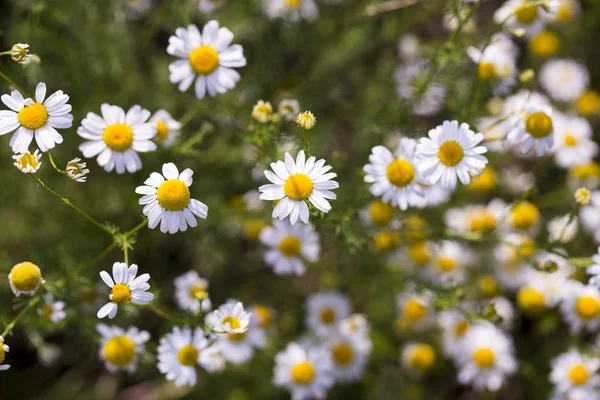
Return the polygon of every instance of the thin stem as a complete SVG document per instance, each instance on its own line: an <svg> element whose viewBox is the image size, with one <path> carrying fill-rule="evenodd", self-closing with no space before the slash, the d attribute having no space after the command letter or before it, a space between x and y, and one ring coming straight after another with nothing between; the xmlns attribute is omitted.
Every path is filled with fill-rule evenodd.
<svg viewBox="0 0 600 400"><path fill-rule="evenodd" d="M128 255L128 245L127 238L124 234L123 237L123 246L122 244L124 255L124 261L127 266L129 266Z"/></svg>
<svg viewBox="0 0 600 400"><path fill-rule="evenodd" d="M9 333L10 333L16 324L27 312L29 310L35 306L40 300L41 299L41 295L36 295L38 296L33 297L29 302L6 327L0 336L4 337Z"/></svg>
<svg viewBox="0 0 600 400"><path fill-rule="evenodd" d="M129 238L136 233L146 225L148 221L145 217L138 225L123 235L125 238Z"/></svg>
<svg viewBox="0 0 600 400"><path fill-rule="evenodd" d="M309 144L308 134L307 130L304 130L303 134L304 142L304 150L307 157L309 154L309 149L310 151Z"/></svg>
<svg viewBox="0 0 600 400"><path fill-rule="evenodd" d="M78 207L71 203L68 199L63 197L53 190L47 186L38 178L35 175L31 174L29 175L40 185L56 197L63 201L67 205L85 218L90 222L107 233L114 238L114 233L105 225L97 221L90 216Z"/></svg>
<svg viewBox="0 0 600 400"><path fill-rule="evenodd" d="M9 50L10 51L0 52L0 56L7 55L11 55L11 51Z"/></svg>
<svg viewBox="0 0 600 400"><path fill-rule="evenodd" d="M47 152L49 159L49 160L53 168L58 172L62 174L65 174L65 171L62 170L57 167L54 161L50 151Z"/></svg>
<svg viewBox="0 0 600 400"><path fill-rule="evenodd" d="M370 17L371 17L387 12L393 11L416 4L420 0L389 0L389 1L375 5L370 6L365 9L365 14Z"/></svg>
<svg viewBox="0 0 600 400"><path fill-rule="evenodd" d="M0 77L5 80L8 84L16 89L23 94L27 93L21 88L13 81L1 71L0 72Z"/></svg>

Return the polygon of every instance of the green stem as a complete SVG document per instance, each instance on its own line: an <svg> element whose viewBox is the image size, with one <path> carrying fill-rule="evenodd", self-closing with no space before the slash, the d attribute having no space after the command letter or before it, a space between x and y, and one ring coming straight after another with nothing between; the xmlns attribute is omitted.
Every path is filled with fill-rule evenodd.
<svg viewBox="0 0 600 400"><path fill-rule="evenodd" d="M129 266L128 255L128 245L127 238L124 234L123 237L123 243L124 261L127 266Z"/></svg>
<svg viewBox="0 0 600 400"><path fill-rule="evenodd" d="M304 130L303 134L304 144L304 150L306 154L305 154L308 158L310 148L309 145L308 133L307 130Z"/></svg>
<svg viewBox="0 0 600 400"><path fill-rule="evenodd" d="M10 333L18 321L32 308L40 301L41 297L41 295L37 295L37 296L31 298L29 302L6 327L0 336L4 337L9 333Z"/></svg>
<svg viewBox="0 0 600 400"><path fill-rule="evenodd" d="M0 72L0 77L5 80L8 84L18 90L22 94L26 94L26 92L21 88L13 81L1 71Z"/></svg>
<svg viewBox="0 0 600 400"><path fill-rule="evenodd" d="M57 167L54 161L50 151L48 151L47 155L48 153L49 160L53 168L58 172L62 174L65 174L65 171L62 170Z"/></svg>
<svg viewBox="0 0 600 400"><path fill-rule="evenodd" d="M0 56L7 55L11 55L11 51L9 50L10 51L0 52Z"/></svg>
<svg viewBox="0 0 600 400"><path fill-rule="evenodd" d="M133 228L129 231L124 234L125 239L126 238L129 238L136 233L146 225L148 221L146 218L143 218L142 222L140 222L137 226Z"/></svg>

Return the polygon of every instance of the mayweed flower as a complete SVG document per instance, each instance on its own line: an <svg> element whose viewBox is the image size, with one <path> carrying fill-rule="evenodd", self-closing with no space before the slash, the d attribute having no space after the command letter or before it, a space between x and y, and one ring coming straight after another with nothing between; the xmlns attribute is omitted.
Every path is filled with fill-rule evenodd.
<svg viewBox="0 0 600 400"><path fill-rule="evenodd" d="M420 158L418 166L422 177L429 184L433 185L439 181L444 189L455 189L457 182L457 177L464 185L469 184L472 175L479 175L488 162L487 158L483 154L487 152L487 147L477 145L485 138L482 133L476 133L469 129L469 125L465 123L459 125L457 121L444 121L444 123L429 131L429 137L421 138L416 148L416 156Z"/></svg>
<svg viewBox="0 0 600 400"><path fill-rule="evenodd" d="M443 349L446 354L450 356L455 356L458 351L460 351L460 343L471 326L471 324L464 314L460 311L452 309L453 310L445 310L440 313L437 318L437 322L442 330L442 337Z"/></svg>
<svg viewBox="0 0 600 400"><path fill-rule="evenodd" d="M579 114L586 117L590 117L596 115L600 110L600 95L596 91L592 90L587 90L576 100L575 104L575 108Z"/></svg>
<svg viewBox="0 0 600 400"><path fill-rule="evenodd" d="M293 342L275 356L275 361L273 381L275 386L287 388L291 393L291 398L295 400L301 400L317 398L325 398L328 390L334 385L333 366L329 352L325 349L319 346L304 347L297 343Z"/></svg>
<svg viewBox="0 0 600 400"><path fill-rule="evenodd" d="M187 29L183 27L177 28L176 35L169 38L167 53L180 58L169 65L171 83L178 84L178 89L182 92L186 91L195 80L194 90L197 98L201 99L205 97L207 92L212 98L234 88L240 79L240 75L234 68L244 67L246 62L241 45L231 45L234 35L230 30L224 27L219 28L219 21L211 20L204 26L201 34L197 26L189 25Z"/></svg>
<svg viewBox="0 0 600 400"><path fill-rule="evenodd" d="M136 278L138 267L135 263L127 267L126 263L118 262L113 263L113 275L114 281L106 271L101 271L100 276L106 285L111 288L111 293L109 297L111 301L102 306L96 316L101 319L107 316L112 319L116 316L119 304L127 304L132 302L136 304L144 305L149 303L155 296L147 291L151 286L146 282L151 278L149 274L143 274Z"/></svg>
<svg viewBox="0 0 600 400"><path fill-rule="evenodd" d="M96 324L96 330L101 336L99 354L100 359L104 360L105 368L110 372L116 372L120 370L125 370L131 373L136 370L138 360L144 349L144 345L150 338L150 334L146 331L141 331L135 327L130 327L126 330L116 326L111 326L104 324Z"/></svg>
<svg viewBox="0 0 600 400"><path fill-rule="evenodd" d="M477 73L480 80L494 83L494 93L499 94L503 94L509 91L516 82L515 76L517 71L516 60L518 53L514 44L505 34L497 34L492 38L490 43L483 51L473 47L469 47L467 51L469 56L477 65Z"/></svg>
<svg viewBox="0 0 600 400"><path fill-rule="evenodd" d="M1 95L2 102L13 111L0 111L0 136L16 130L9 143L14 153L23 153L27 151L34 137L39 148L43 153L63 142L63 138L55 129L69 129L72 125L73 117L70 113L72 108L68 102L69 96L58 90L46 99L46 84L41 82L36 86L35 101L30 98L25 99L19 91L12 91L10 95Z"/></svg>
<svg viewBox="0 0 600 400"><path fill-rule="evenodd" d="M425 330L431 326L434 321L434 310L433 306L434 294L432 291L426 290L417 293L414 288L410 287L395 298L398 314L397 327L403 330L414 332Z"/></svg>
<svg viewBox="0 0 600 400"><path fill-rule="evenodd" d="M199 3L198 7L200 12L207 14L212 12L217 9L221 7L225 4L226 0L200 0Z"/></svg>
<svg viewBox="0 0 600 400"><path fill-rule="evenodd" d="M10 349L8 345L6 345L2 336L0 336L0 371L8 370L10 367L10 365L4 364L3 363L5 359L6 354Z"/></svg>
<svg viewBox="0 0 600 400"><path fill-rule="evenodd" d="M370 163L365 165L363 169L366 173L364 181L371 184L370 189L371 194L382 199L383 203L390 203L404 211L410 206L418 206L424 201L424 193L422 187L422 180L418 169L419 161L415 154L416 140L402 137L394 154L387 148L383 146L375 146L369 158Z"/></svg>
<svg viewBox="0 0 600 400"><path fill-rule="evenodd" d="M546 29L532 36L529 41L528 45L529 51L533 54L537 56L544 57L548 57L553 55L557 52L561 45L561 40L559 36L555 32Z"/></svg>
<svg viewBox="0 0 600 400"><path fill-rule="evenodd" d="M600 383L600 377L597 372L600 368L600 359L583 354L575 348L571 348L566 352L561 354L551 361L552 370L549 376L550 381L555 385L555 388L558 393L565 393L573 389L586 390L590 391L594 395ZM592 397L581 397L584 398L594 398Z"/></svg>
<svg viewBox="0 0 600 400"><path fill-rule="evenodd" d="M89 140L80 145L79 149L87 159L97 156L97 163L109 173L115 168L118 174L123 174L127 170L130 174L142 169L142 163L137 152L147 152L156 150L156 144L150 140L154 137L155 132L147 121L150 116L150 112L138 105L131 107L127 113L120 107L103 103L101 107L102 117L90 111L82 121L81 125L77 130L78 135Z"/></svg>
<svg viewBox="0 0 600 400"><path fill-rule="evenodd" d="M433 267L428 272L432 281L444 287L454 286L463 282L465 278L466 267L472 262L473 256L469 249L461 243L454 241L444 240L436 246L435 255L431 263Z"/></svg>
<svg viewBox="0 0 600 400"><path fill-rule="evenodd" d="M237 334L247 332L250 321L251 315L252 314L245 312L242 302L229 301L218 308L206 316L206 322L216 333Z"/></svg>
<svg viewBox="0 0 600 400"><path fill-rule="evenodd" d="M272 20L279 19L284 19L295 22L301 19L308 21L313 21L318 18L319 14L318 8L314 0L263 0L263 9L268 18Z"/></svg>
<svg viewBox="0 0 600 400"><path fill-rule="evenodd" d="M155 139L158 143L167 148L171 146L179 134L180 129L182 128L182 124L176 120L165 110L157 110L148 121L153 126L156 131Z"/></svg>
<svg viewBox="0 0 600 400"><path fill-rule="evenodd" d="M37 172L41 166L42 162L40 160L42 155L37 148L33 154L28 151L23 152L25 153L16 154L11 157L15 160L14 164L22 173L31 174Z"/></svg>
<svg viewBox="0 0 600 400"><path fill-rule="evenodd" d="M271 119L273 110L270 102L266 102L260 99L257 104L253 108L251 116L256 120L261 123L268 123Z"/></svg>
<svg viewBox="0 0 600 400"><path fill-rule="evenodd" d="M583 187L578 189L577 189L574 194L574 198L577 204L581 205L585 205L584 206L589 204L591 200L591 193L587 188Z"/></svg>
<svg viewBox="0 0 600 400"><path fill-rule="evenodd" d="M12 60L20 64L24 64L25 65L31 62L32 55L29 54L29 45L27 44L17 43L12 46L10 53Z"/></svg>
<svg viewBox="0 0 600 400"><path fill-rule="evenodd" d="M193 171L188 168L180 173L174 163L164 163L162 169L162 174L155 172L151 173L149 178L145 181L143 186L138 186L134 192L144 195L139 200L139 205L144 205L143 213L148 219L148 227L152 229L156 228L160 222L160 232L174 234L181 230L186 231L188 226L197 227L196 216L206 220L208 211L208 206L197 200L191 198L189 188L193 181L192 177Z"/></svg>
<svg viewBox="0 0 600 400"><path fill-rule="evenodd" d="M31 262L25 261L13 266L8 276L9 283L12 291L18 298L21 294L28 295L33 295L36 291L40 284L44 283L39 267Z"/></svg>
<svg viewBox="0 0 600 400"><path fill-rule="evenodd" d="M306 199L319 210L326 213L332 209L327 199L336 199L336 195L331 190L339 187L338 182L330 180L338 175L334 173L326 173L333 167L324 165L325 159L317 161L313 155L305 161L305 154L302 149L298 154L295 161L289 153L285 153L285 162L280 160L270 165L275 173L265 169L264 174L271 183L259 187L261 200L279 200L272 213L272 218L278 218L282 220L289 215L291 224L295 224L299 218L304 224L309 222L309 211Z"/></svg>
<svg viewBox="0 0 600 400"><path fill-rule="evenodd" d="M434 349L431 345L424 343L411 342L406 344L402 349L400 358L403 368L407 370L409 374L418 377L425 375L434 367L436 360L436 353Z"/></svg>
<svg viewBox="0 0 600 400"><path fill-rule="evenodd" d="M585 92L588 87L590 79L589 72L586 66L574 60L566 59L554 59L545 63L541 68L539 74L540 83L546 92L554 99L558 101L570 102L576 100Z"/></svg>
<svg viewBox="0 0 600 400"><path fill-rule="evenodd" d="M204 312L211 310L212 304L207 292L209 284L207 280L200 278L196 271L189 271L186 273L179 276L174 280L175 292L175 298L179 308L195 313L199 312L201 310Z"/></svg>
<svg viewBox="0 0 600 400"><path fill-rule="evenodd" d="M598 146L593 139L593 129L589 122L583 118L559 114L553 115L554 135L554 146L552 149L555 155L555 161L558 166L564 168L569 168L592 160L598 153Z"/></svg>
<svg viewBox="0 0 600 400"><path fill-rule="evenodd" d="M81 159L77 157L67 163L65 170L66 176L75 181L80 183L84 183L87 179L87 174L91 171L85 167L87 167L87 162L81 162Z"/></svg>
<svg viewBox="0 0 600 400"><path fill-rule="evenodd" d="M518 230L530 233L531 234L537 233L537 229L541 218L539 210L535 204L525 201L515 205L510 211L510 214L506 221L510 229Z"/></svg>
<svg viewBox="0 0 600 400"><path fill-rule="evenodd" d="M316 124L317 123L317 119L311 111L306 111L297 115L296 119L296 123L299 127L303 129L308 130L312 129Z"/></svg>
<svg viewBox="0 0 600 400"><path fill-rule="evenodd" d="M507 210L505 203L499 199L493 199L487 206L479 205L469 205L463 208L452 208L447 210L444 217L445 222L447 226L452 232L457 234L474 233L488 233L495 229L499 226L502 219L505 215Z"/></svg>
<svg viewBox="0 0 600 400"><path fill-rule="evenodd" d="M363 335L345 334L338 332L326 338L326 348L330 351L333 368L332 373L337 382L347 382L358 381L363 375L368 361L368 357L372 346L369 337Z"/></svg>
<svg viewBox="0 0 600 400"><path fill-rule="evenodd" d="M294 99L284 99L280 101L278 107L278 111L281 116L287 121L291 121L295 120L300 112L300 106L298 101Z"/></svg>
<svg viewBox="0 0 600 400"><path fill-rule="evenodd" d="M43 296L44 306L38 310L38 314L42 317L51 322L55 324L62 320L66 317L66 313L64 310L66 304L62 301L54 301L52 294L48 293Z"/></svg>
<svg viewBox="0 0 600 400"><path fill-rule="evenodd" d="M337 329L339 323L350 315L351 307L348 297L340 293L334 292L319 292L311 295L306 302L306 324L313 333L321 337L326 337Z"/></svg>
<svg viewBox="0 0 600 400"><path fill-rule="evenodd" d="M564 298L560 305L560 310L569 328L572 333L578 333L582 330L586 330L594 333L600 325L600 289L591 285L584 285L576 281L571 281L567 286Z"/></svg>
<svg viewBox="0 0 600 400"><path fill-rule="evenodd" d="M530 0L507 0L494 12L494 21L498 24L502 24L506 27L513 30L523 30L525 35L530 36L540 32L544 28L546 20L550 14L541 5L530 5Z"/></svg>
<svg viewBox="0 0 600 400"><path fill-rule="evenodd" d="M547 0L553 3L553 8L555 12L549 15L549 20L552 22L567 23L580 16L582 12L582 8L579 0Z"/></svg>
<svg viewBox="0 0 600 400"><path fill-rule="evenodd" d="M264 255L264 259L265 263L271 266L277 275L303 275L306 270L303 259L313 263L318 260L320 251L319 236L309 225L292 225L286 221L273 220L273 226L267 227L262 230L260 234L261 243L270 248Z"/></svg>
<svg viewBox="0 0 600 400"><path fill-rule="evenodd" d="M261 304L257 304L251 308L251 324L256 324L260 329L266 330L270 328L272 324L275 317L275 310L267 306Z"/></svg>
<svg viewBox="0 0 600 400"><path fill-rule="evenodd" d="M213 365L212 354L214 353L207 348L209 344L202 329L196 328L193 330L187 326L182 328L175 326L171 333L160 339L160 343L158 347L158 362L157 366L160 372L166 375L166 379L175 383L178 387L183 385L194 386L197 380L197 374L195 366L198 365L209 371Z"/></svg>
<svg viewBox="0 0 600 400"><path fill-rule="evenodd" d="M527 106L523 108L520 114L513 115L510 120L512 125L507 136L507 141L512 144L521 146L522 155L531 152L535 147L535 153L539 158L554 146L554 125L552 117L553 110L550 106L543 104L537 104L530 102Z"/></svg>

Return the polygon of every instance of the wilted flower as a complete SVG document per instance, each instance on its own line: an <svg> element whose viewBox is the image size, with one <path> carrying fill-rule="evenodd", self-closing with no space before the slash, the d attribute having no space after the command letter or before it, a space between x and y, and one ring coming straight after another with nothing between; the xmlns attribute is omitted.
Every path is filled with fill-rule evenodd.
<svg viewBox="0 0 600 400"><path fill-rule="evenodd" d="M31 61L32 55L29 55L29 45L27 44L17 43L12 46L10 53L12 60L20 64L29 64Z"/></svg>
<svg viewBox="0 0 600 400"><path fill-rule="evenodd" d="M91 171L86 168L86 162L81 162L81 159L78 157L68 162L65 171L66 175L71 179L77 182L84 183L87 179L86 175Z"/></svg>

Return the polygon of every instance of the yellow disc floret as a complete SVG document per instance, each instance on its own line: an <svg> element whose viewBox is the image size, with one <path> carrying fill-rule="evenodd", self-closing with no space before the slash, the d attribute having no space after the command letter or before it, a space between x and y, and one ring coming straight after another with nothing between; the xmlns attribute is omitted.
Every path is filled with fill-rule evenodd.
<svg viewBox="0 0 600 400"><path fill-rule="evenodd" d="M526 131L532 136L537 139L545 138L551 134L553 130L553 123L551 118L546 113L542 112L536 112L527 116L526 121Z"/></svg>
<svg viewBox="0 0 600 400"><path fill-rule="evenodd" d="M180 364L184 366L189 366L187 367L193 366L197 363L199 352L193 345L189 344L181 348L178 352L177 357Z"/></svg>
<svg viewBox="0 0 600 400"><path fill-rule="evenodd" d="M589 374L585 366L578 364L571 368L569 372L569 378L572 382L573 384L578 385L582 385L586 384L589 378Z"/></svg>
<svg viewBox="0 0 600 400"><path fill-rule="evenodd" d="M136 353L136 347L133 341L128 336L117 336L110 339L105 343L103 351L104 356L107 361L112 364L120 367L124 367L132 362Z"/></svg>
<svg viewBox="0 0 600 400"><path fill-rule="evenodd" d="M411 356L409 361L411 366L415 369L420 372L425 372L432 368L436 360L436 355L434 349L430 345L424 344L416 344L411 352Z"/></svg>
<svg viewBox="0 0 600 400"><path fill-rule="evenodd" d="M259 239L260 234L266 225L264 221L259 219L248 219L244 224L243 229L244 235L248 240L255 241Z"/></svg>
<svg viewBox="0 0 600 400"><path fill-rule="evenodd" d="M414 244L409 247L409 255L411 259L415 264L419 265L423 265L430 261L429 246L424 242L419 242Z"/></svg>
<svg viewBox="0 0 600 400"><path fill-rule="evenodd" d="M22 262L13 267L9 275L9 280L13 287L22 292L26 293L35 291L41 282L41 271L36 265L30 262Z"/></svg>
<svg viewBox="0 0 600 400"><path fill-rule="evenodd" d="M259 321L258 325L263 329L264 329L268 328L271 324L273 320L273 315L270 309L267 307L263 305L257 305L254 309L254 314L258 316L260 321Z"/></svg>
<svg viewBox="0 0 600 400"><path fill-rule="evenodd" d="M36 130L42 127L47 124L48 118L48 112L46 108L43 104L35 103L30 106L26 105L19 111L17 116L20 124L24 127L31 130Z"/></svg>
<svg viewBox="0 0 600 400"><path fill-rule="evenodd" d="M600 304L596 298L589 296L583 296L578 298L575 304L575 310L580 317L587 320L595 318L600 312Z"/></svg>
<svg viewBox="0 0 600 400"><path fill-rule="evenodd" d="M550 30L545 30L537 34L532 37L529 43L529 48L532 53L538 56L545 57L551 56L557 51L560 46L560 39L558 35Z"/></svg>
<svg viewBox="0 0 600 400"><path fill-rule="evenodd" d="M531 287L524 287L519 290L517 297L517 303L522 310L529 314L533 315L538 314L545 309L545 302L544 295L539 291Z"/></svg>
<svg viewBox="0 0 600 400"><path fill-rule="evenodd" d="M187 207L190 201L190 192L188 187L184 182L177 179L164 181L159 187L157 193L157 199L160 205L164 208L171 211L179 211Z"/></svg>
<svg viewBox="0 0 600 400"><path fill-rule="evenodd" d="M498 285L496 281L492 275L485 275L480 277L478 281L478 285L479 289L484 296L490 298L498 295L499 289Z"/></svg>
<svg viewBox="0 0 600 400"><path fill-rule="evenodd" d="M299 239L293 236L287 236L282 239L279 246L279 250L287 257L295 257L299 255L301 250L301 243Z"/></svg>
<svg viewBox="0 0 600 400"><path fill-rule="evenodd" d="M495 355L493 351L489 348L481 348L476 350L473 354L473 361L479 368L484 369L490 368L495 362Z"/></svg>
<svg viewBox="0 0 600 400"><path fill-rule="evenodd" d="M456 337L460 337L464 336L464 335L470 327L470 323L467 321L459 321L454 327L454 334Z"/></svg>
<svg viewBox="0 0 600 400"><path fill-rule="evenodd" d="M38 165L38 160L33 154L29 153L24 153L17 161L21 167L21 168L25 168L28 166L32 166L35 170Z"/></svg>
<svg viewBox="0 0 600 400"><path fill-rule="evenodd" d="M564 138L564 142L565 146L569 147L573 147L577 145L578 141L578 139L574 136L570 134L566 134Z"/></svg>
<svg viewBox="0 0 600 400"><path fill-rule="evenodd" d="M445 273L448 273L454 271L458 266L458 264L456 260L452 258L446 257L439 257L436 261L437 266L439 270Z"/></svg>
<svg viewBox="0 0 600 400"><path fill-rule="evenodd" d="M315 370L311 363L307 361L299 363L294 366L291 371L291 377L293 381L297 384L306 385L310 384L313 380L315 375Z"/></svg>
<svg viewBox="0 0 600 400"><path fill-rule="evenodd" d="M332 357L336 364L344 366L348 365L352 363L354 357L354 353L352 347L346 343L338 343L333 347L331 351L332 353Z"/></svg>
<svg viewBox="0 0 600 400"><path fill-rule="evenodd" d="M190 297L194 299L202 300L206 298L207 297L206 286L201 284L195 284L190 287L189 292Z"/></svg>
<svg viewBox="0 0 600 400"><path fill-rule="evenodd" d="M380 200L377 200L370 204L369 211L370 217L373 224L379 227L385 227L390 223L394 216L394 209L389 203L385 203Z"/></svg>
<svg viewBox="0 0 600 400"><path fill-rule="evenodd" d="M284 185L284 191L287 197L293 200L298 201L307 199L311 194L313 190L313 184L311 180L307 175L303 174L295 174L288 177Z"/></svg>
<svg viewBox="0 0 600 400"><path fill-rule="evenodd" d="M54 312L54 308L52 305L48 304L44 306L41 311L41 316L46 319L50 319Z"/></svg>
<svg viewBox="0 0 600 400"><path fill-rule="evenodd" d="M244 332L227 334L227 336L230 341L237 342L243 341L246 337L247 333L247 331Z"/></svg>
<svg viewBox="0 0 600 400"><path fill-rule="evenodd" d="M441 163L445 165L450 167L458 165L464 157L464 150L462 146L458 142L454 141L445 141L440 147L438 151L438 157Z"/></svg>
<svg viewBox="0 0 600 400"><path fill-rule="evenodd" d="M103 139L107 146L113 150L119 152L123 152L130 148L133 142L133 130L127 125L122 123L118 123L107 126L104 130L103 135Z"/></svg>
<svg viewBox="0 0 600 400"><path fill-rule="evenodd" d="M127 303L131 302L132 296L132 292L127 284L119 283L121 284L116 284L112 287L111 294L111 300L115 303Z"/></svg>
<svg viewBox="0 0 600 400"><path fill-rule="evenodd" d="M481 210L474 212L469 215L470 221L469 220L471 232L482 232L491 230L496 227L496 220L493 215L486 210Z"/></svg>
<svg viewBox="0 0 600 400"><path fill-rule="evenodd" d="M528 230L532 228L539 220L539 211L537 207L531 203L527 202L523 202L512 209L511 212L512 223L517 229Z"/></svg>
<svg viewBox="0 0 600 400"><path fill-rule="evenodd" d="M161 121L158 121L156 125L156 129L157 135L160 141L164 141L168 136L169 132L169 130L165 122Z"/></svg>
<svg viewBox="0 0 600 400"><path fill-rule="evenodd" d="M520 23L525 25L529 25L533 23L537 18L538 14L537 6L531 6L526 2L525 4L517 8L514 14L516 20Z"/></svg>
<svg viewBox="0 0 600 400"><path fill-rule="evenodd" d="M191 52L189 56L189 61L192 68L197 74L207 75L211 73L218 67L219 63L219 55L217 51L213 48L209 46L204 45L198 47Z"/></svg>
<svg viewBox="0 0 600 400"><path fill-rule="evenodd" d="M600 96L597 92L592 90L589 90L585 92L577 99L576 104L577 111L582 115L587 116L591 116L597 114L600 110Z"/></svg>
<svg viewBox="0 0 600 400"><path fill-rule="evenodd" d="M404 306L403 313L406 320L411 323L415 323L421 320L425 316L426 312L426 307L418 301L414 299L409 299Z"/></svg>
<svg viewBox="0 0 600 400"><path fill-rule="evenodd" d="M406 186L412 182L414 178L415 170L413 166L409 161L405 160L395 160L387 166L386 175L388 180L395 186L401 188Z"/></svg>
<svg viewBox="0 0 600 400"><path fill-rule="evenodd" d="M477 192L489 192L495 189L497 181L496 175L492 168L487 167L483 169L480 175L473 177L471 181L467 186L470 190Z"/></svg>
<svg viewBox="0 0 600 400"><path fill-rule="evenodd" d="M320 311L320 321L326 324L332 324L336 319L336 312L333 308L328 307L324 308Z"/></svg>
<svg viewBox="0 0 600 400"><path fill-rule="evenodd" d="M222 321L222 325L229 323L230 329L237 329L241 328L241 324L239 320L239 319L236 318L231 316L226 316Z"/></svg>
<svg viewBox="0 0 600 400"><path fill-rule="evenodd" d="M489 81L495 78L496 76L496 70L494 64L487 62L479 62L477 70L479 79L485 81Z"/></svg>

